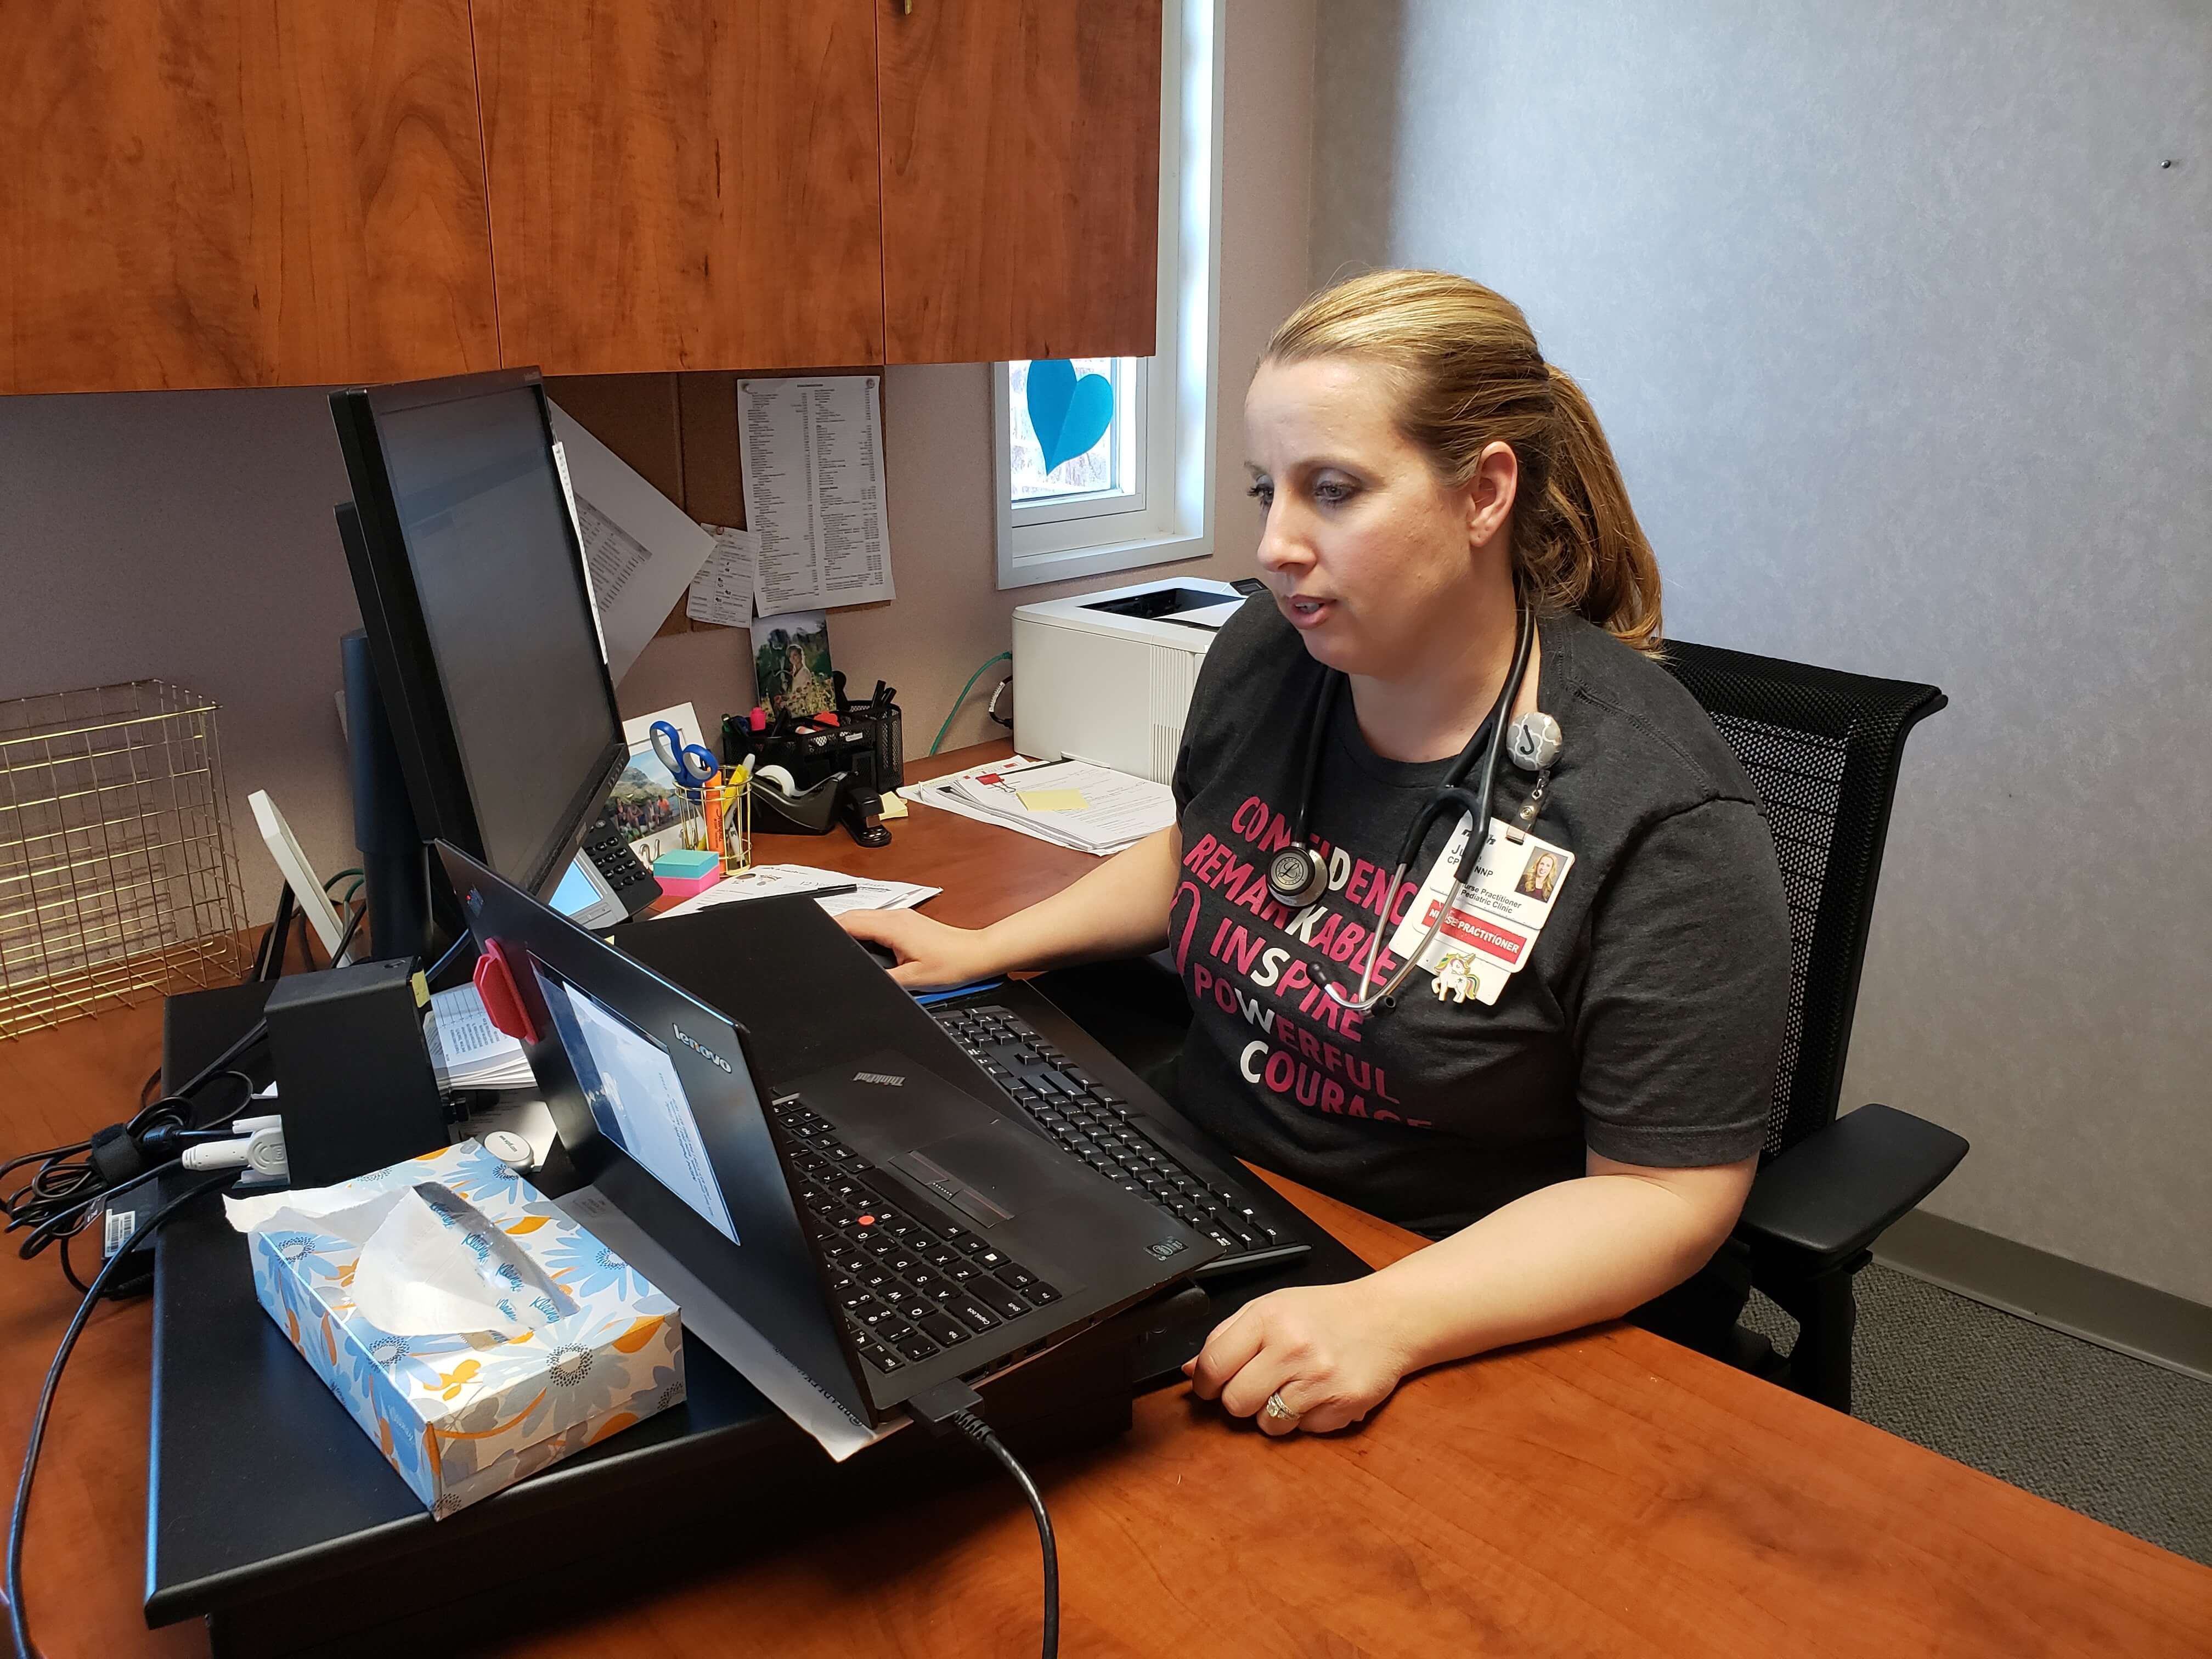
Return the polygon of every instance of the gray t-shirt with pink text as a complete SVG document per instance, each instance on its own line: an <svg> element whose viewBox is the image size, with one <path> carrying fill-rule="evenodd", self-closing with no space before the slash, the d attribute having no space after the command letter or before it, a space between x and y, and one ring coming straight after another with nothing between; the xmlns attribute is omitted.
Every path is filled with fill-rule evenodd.
<svg viewBox="0 0 2212 1659"><path fill-rule="evenodd" d="M1195 1014L1176 1079L1180 1107L1251 1160L1413 1229L1440 1236L1533 1190L1583 1173L1585 1147L1628 1164L1681 1168L1735 1162L1760 1147L1786 1013L1791 935L1773 844L1747 778L1699 706L1662 666L1571 614L1543 618L1538 705L1559 720L1565 741L1534 834L1575 854L1540 935L1494 1006L1437 998L1429 973L1416 968L1392 1005L1355 1015L1324 994L1327 981L1354 992L1400 843L1450 764L1382 759L1362 738L1350 696L1340 696L1323 750L1309 836L1329 860L1329 890L1302 910L1273 901L1265 875L1295 816L1322 671L1266 597L1245 604L1211 647L1199 679L1174 780L1184 852L1169 944ZM1392 899L1398 921L1457 820L1442 817ZM1507 763L1492 810L1511 819L1534 780ZM1387 927L1378 985L1395 965Z"/></svg>

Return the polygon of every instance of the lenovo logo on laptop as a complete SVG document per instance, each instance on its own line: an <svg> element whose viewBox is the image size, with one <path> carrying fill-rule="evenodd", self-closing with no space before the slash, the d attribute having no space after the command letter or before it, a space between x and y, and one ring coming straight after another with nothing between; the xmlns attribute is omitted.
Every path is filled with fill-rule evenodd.
<svg viewBox="0 0 2212 1659"><path fill-rule="evenodd" d="M678 1042L704 1057L726 1073L732 1073L732 1068L728 1061L683 1031L680 1026L672 1022L672 1028Z"/></svg>
<svg viewBox="0 0 2212 1659"><path fill-rule="evenodd" d="M866 1072L861 1072L854 1073L854 1080L880 1086L902 1087L906 1079L900 1075Z"/></svg>

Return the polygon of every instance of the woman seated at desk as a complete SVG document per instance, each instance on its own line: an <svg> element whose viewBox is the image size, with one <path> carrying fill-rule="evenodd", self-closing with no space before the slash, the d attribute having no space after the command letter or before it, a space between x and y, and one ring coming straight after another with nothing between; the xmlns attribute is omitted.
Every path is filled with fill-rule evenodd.
<svg viewBox="0 0 2212 1659"><path fill-rule="evenodd" d="M1660 576L1597 419L1577 383L1544 360L1519 309L1467 279L1392 270L1350 280L1313 298L1277 331L1245 400L1251 487L1264 519L1257 559L1273 599L1244 605L1205 659L1174 780L1180 821L1042 902L981 931L955 929L903 910L847 912L848 930L895 949L899 981L917 988L1169 947L1194 1012L1172 1090L1179 1108L1255 1162L1441 1241L1364 1280L1263 1296L1216 1328L1192 1369L1196 1390L1278 1434L1355 1423L1419 1368L1623 1315L1711 1352L1747 1297L1748 1269L1727 1242L1754 1174L1785 1018L1790 935L1775 850L1749 783L1701 708L1659 664ZM1488 778L1495 823L1462 887L1454 834Z"/></svg>

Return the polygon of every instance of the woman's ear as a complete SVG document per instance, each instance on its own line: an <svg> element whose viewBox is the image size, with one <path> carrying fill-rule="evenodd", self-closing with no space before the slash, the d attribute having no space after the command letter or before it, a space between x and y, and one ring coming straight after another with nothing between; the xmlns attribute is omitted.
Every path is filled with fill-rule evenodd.
<svg viewBox="0 0 2212 1659"><path fill-rule="evenodd" d="M1465 491L1468 535L1470 547L1479 549L1487 546L1510 522L1518 486L1518 457L1508 443L1494 441L1481 452Z"/></svg>

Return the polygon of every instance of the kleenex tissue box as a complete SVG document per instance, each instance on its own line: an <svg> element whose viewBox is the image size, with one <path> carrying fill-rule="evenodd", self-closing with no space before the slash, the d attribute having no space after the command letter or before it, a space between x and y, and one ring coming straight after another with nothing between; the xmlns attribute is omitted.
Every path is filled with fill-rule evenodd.
<svg viewBox="0 0 2212 1659"><path fill-rule="evenodd" d="M672 1301L473 1140L331 1187L231 1203L233 1221L248 1234L258 1300L416 1495L441 1519L684 1398L680 1313Z"/></svg>

